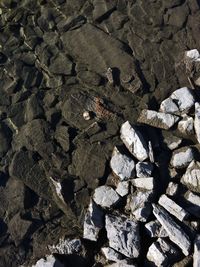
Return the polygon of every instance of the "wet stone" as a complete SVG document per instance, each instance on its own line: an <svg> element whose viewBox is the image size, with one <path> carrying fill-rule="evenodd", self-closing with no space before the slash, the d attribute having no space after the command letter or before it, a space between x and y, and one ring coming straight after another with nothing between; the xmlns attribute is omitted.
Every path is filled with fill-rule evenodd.
<svg viewBox="0 0 200 267"><path fill-rule="evenodd" d="M106 227L107 235L109 242L109 246L127 257L132 258L136 258L139 256L140 250L140 242L139 229L139 225L136 221L130 220L124 216L106 215Z"/></svg>

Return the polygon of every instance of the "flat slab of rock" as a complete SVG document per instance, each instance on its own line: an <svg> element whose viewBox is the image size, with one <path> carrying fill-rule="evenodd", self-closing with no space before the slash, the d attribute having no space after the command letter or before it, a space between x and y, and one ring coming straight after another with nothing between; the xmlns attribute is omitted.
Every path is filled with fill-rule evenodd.
<svg viewBox="0 0 200 267"><path fill-rule="evenodd" d="M142 178L137 178L132 180L132 185L140 189L151 190L155 189L154 188L154 178L152 177L146 177Z"/></svg>
<svg viewBox="0 0 200 267"><path fill-rule="evenodd" d="M83 228L83 238L93 241L97 241L99 232L102 228L104 225L103 216L104 218L104 213L92 200L86 213Z"/></svg>
<svg viewBox="0 0 200 267"><path fill-rule="evenodd" d="M195 161L192 161L189 165L185 173L182 177L181 179L181 183L187 186L187 188L195 192L200 193L200 163Z"/></svg>
<svg viewBox="0 0 200 267"><path fill-rule="evenodd" d="M196 137L199 144L200 142L200 104L196 102L195 105L195 112L194 127L196 135Z"/></svg>
<svg viewBox="0 0 200 267"><path fill-rule="evenodd" d="M136 221L130 220L126 217L124 216L106 215L106 227L107 235L109 242L109 246L124 255L129 258L136 258L139 256L140 250L140 242L139 225Z"/></svg>
<svg viewBox="0 0 200 267"><path fill-rule="evenodd" d="M158 203L163 207L171 214L177 218L178 220L182 221L186 219L189 215L184 209L177 204L171 199L165 195L162 195L159 199Z"/></svg>
<svg viewBox="0 0 200 267"><path fill-rule="evenodd" d="M193 267L199 267L200 265L200 235L198 235L195 240L194 244L194 248L193 261Z"/></svg>
<svg viewBox="0 0 200 267"><path fill-rule="evenodd" d="M179 254L179 253L176 248L175 248L170 244L163 239L160 238L150 246L148 251L147 254L147 259L151 262L156 266L160 267L163 266L163 267L167 266L174 261Z"/></svg>
<svg viewBox="0 0 200 267"><path fill-rule="evenodd" d="M122 124L120 132L121 136L120 134L121 139L130 152L140 161L143 161L148 158L148 150L147 145L143 137L139 131L134 128L136 127L131 126L131 125L127 120L126 122Z"/></svg>
<svg viewBox="0 0 200 267"><path fill-rule="evenodd" d="M96 188L94 192L93 199L97 205L98 205L104 208L109 208L117 203L120 199L120 197L115 191L112 187L108 186L101 186L97 188Z"/></svg>
<svg viewBox="0 0 200 267"><path fill-rule="evenodd" d="M126 180L132 178L130 177L134 177L135 162L129 157L123 154L121 154L117 148L116 146L113 151L112 156L110 163L111 168L114 173L115 174L122 180Z"/></svg>
<svg viewBox="0 0 200 267"><path fill-rule="evenodd" d="M158 205L153 204L153 213L157 219L166 231L168 234L170 240L180 247L184 255L188 256L190 252L191 246L191 242L188 236L183 230L173 219L169 214L168 212Z"/></svg>
<svg viewBox="0 0 200 267"><path fill-rule="evenodd" d="M157 111L144 109L140 114L139 119L138 117L138 122L149 125L153 127L159 128L167 130L171 128L173 126L178 122L179 118L178 116L166 113L158 112Z"/></svg>
<svg viewBox="0 0 200 267"><path fill-rule="evenodd" d="M188 147L183 147L179 149L173 151L172 157L170 162L172 167L177 168L184 168L188 166L193 159L194 161L194 156L192 148Z"/></svg>
<svg viewBox="0 0 200 267"><path fill-rule="evenodd" d="M139 178L147 177L151 177L152 172L154 167L152 163L150 162L138 162L136 165L136 176Z"/></svg>
<svg viewBox="0 0 200 267"><path fill-rule="evenodd" d="M170 97L166 99L163 101L162 102L160 106L160 111L165 113L169 113L173 114L182 113L182 112L187 113L187 111L191 109L195 102L195 99L193 95L192 90L186 87L183 87L173 92Z"/></svg>

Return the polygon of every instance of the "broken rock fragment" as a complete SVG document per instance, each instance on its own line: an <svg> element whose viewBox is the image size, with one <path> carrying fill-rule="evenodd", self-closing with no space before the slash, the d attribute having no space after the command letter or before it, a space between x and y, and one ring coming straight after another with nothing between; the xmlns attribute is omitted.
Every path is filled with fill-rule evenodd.
<svg viewBox="0 0 200 267"><path fill-rule="evenodd" d="M145 224L145 228L146 228L148 234L152 237L167 237L168 235L166 231L162 226L156 219L155 221L151 221Z"/></svg>
<svg viewBox="0 0 200 267"><path fill-rule="evenodd" d="M133 179L132 182L133 186L134 186L141 189L149 190L153 190L154 188L154 178L152 177L143 177L145 178L141 178Z"/></svg>
<svg viewBox="0 0 200 267"><path fill-rule="evenodd" d="M111 168L114 173L122 180L124 180L134 177L134 172L135 164L134 160L133 160L125 155L121 154L117 148L116 146L113 151L112 157L110 163Z"/></svg>
<svg viewBox="0 0 200 267"><path fill-rule="evenodd" d="M184 134L186 135L190 135L194 133L194 122L192 117L185 115L184 115L182 120L180 122L179 120L178 127L179 131Z"/></svg>
<svg viewBox="0 0 200 267"><path fill-rule="evenodd" d="M55 245L48 246L49 251L53 254L55 253L62 254L67 254L65 255L71 254L78 253L82 250L82 246L81 241L80 239L76 239L60 238L58 243Z"/></svg>
<svg viewBox="0 0 200 267"><path fill-rule="evenodd" d="M189 212L198 218L200 218L200 198L199 196L195 194L190 191L187 191L184 196L185 200L186 199L188 206L187 204L187 208L188 212Z"/></svg>
<svg viewBox="0 0 200 267"><path fill-rule="evenodd" d="M136 165L136 175L138 178L149 177L151 176L153 169L153 164L150 162L138 162Z"/></svg>
<svg viewBox="0 0 200 267"><path fill-rule="evenodd" d="M175 196L177 193L179 189L179 185L177 183L171 182L168 184L168 186L166 190L166 194L170 196Z"/></svg>
<svg viewBox="0 0 200 267"><path fill-rule="evenodd" d="M188 189L189 189L195 192L200 193L200 163L195 161L192 161L189 165L185 173L182 177L181 179L181 183L182 183L188 187Z"/></svg>
<svg viewBox="0 0 200 267"><path fill-rule="evenodd" d="M104 208L109 208L117 203L120 199L120 197L115 191L112 187L108 186L101 186L97 188L96 188L94 193L93 198L96 204Z"/></svg>
<svg viewBox="0 0 200 267"><path fill-rule="evenodd" d="M191 60L197 62L195 61L199 62L200 60L200 55L198 50L196 49L191 49L193 50L189 50L185 52L185 56L189 58Z"/></svg>
<svg viewBox="0 0 200 267"><path fill-rule="evenodd" d="M200 144L200 104L196 102L195 105L195 112L194 127L195 131L197 140Z"/></svg>
<svg viewBox="0 0 200 267"><path fill-rule="evenodd" d="M123 182L119 182L116 189L116 192L122 197L126 196L129 192L129 182L127 181L121 181Z"/></svg>
<svg viewBox="0 0 200 267"><path fill-rule="evenodd" d="M198 235L195 240L194 244L194 248L193 261L193 267L199 267L200 265L200 235Z"/></svg>
<svg viewBox="0 0 200 267"><path fill-rule="evenodd" d="M55 267L53 266L60 267L64 267L64 264L63 264L52 255L49 255L37 261L35 265L32 267Z"/></svg>
<svg viewBox="0 0 200 267"><path fill-rule="evenodd" d="M189 255L191 247L191 243L189 238L188 236L183 230L173 219L169 214L168 212L158 205L153 204L153 212L155 216L160 223L164 228L168 234L170 240L173 242L182 249L183 254L187 256L188 255Z"/></svg>
<svg viewBox="0 0 200 267"><path fill-rule="evenodd" d="M122 255L113 249L109 247L103 247L101 250L105 256L107 260L117 262L121 260L122 260Z"/></svg>
<svg viewBox="0 0 200 267"><path fill-rule="evenodd" d="M177 121L178 123L179 118L178 116L167 113L157 112L158 111L144 109L140 114L139 119L138 117L138 122L146 124L154 127L163 129L167 130L174 126Z"/></svg>
<svg viewBox="0 0 200 267"><path fill-rule="evenodd" d="M174 216L181 221L185 220L188 216L189 214L181 207L177 204L171 199L165 195L163 195L159 198L159 202L158 203L163 207L170 213Z"/></svg>
<svg viewBox="0 0 200 267"><path fill-rule="evenodd" d="M143 161L148 158L148 150L147 145L143 137L140 132L133 127L127 120L126 122L122 124L120 132L121 134L121 139L128 149L138 160Z"/></svg>
<svg viewBox="0 0 200 267"><path fill-rule="evenodd" d="M150 246L147 255L147 259L154 264L159 267L164 266L162 267L168 266L174 260L175 260L179 253L178 253L177 249L163 239L160 238Z"/></svg>
<svg viewBox="0 0 200 267"><path fill-rule="evenodd" d="M184 168L188 166L193 159L194 161L194 156L192 148L188 147L182 147L182 148L175 150L174 151L172 155L171 162L170 162L173 167L176 168Z"/></svg>
<svg viewBox="0 0 200 267"><path fill-rule="evenodd" d="M99 232L103 226L104 225L103 218L104 214L102 210L92 201L91 202L85 216L84 224L83 229L84 227L83 234L83 238L93 241L97 241Z"/></svg>
<svg viewBox="0 0 200 267"><path fill-rule="evenodd" d="M107 235L109 242L109 246L127 257L132 258L136 258L139 256L140 248L139 224L133 220L129 220L128 218L124 216L106 215L106 227Z"/></svg>

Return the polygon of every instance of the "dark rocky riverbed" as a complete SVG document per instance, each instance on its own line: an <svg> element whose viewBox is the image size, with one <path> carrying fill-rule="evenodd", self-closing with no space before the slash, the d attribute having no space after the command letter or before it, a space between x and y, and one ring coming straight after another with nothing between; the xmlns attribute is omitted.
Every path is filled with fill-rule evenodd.
<svg viewBox="0 0 200 267"><path fill-rule="evenodd" d="M194 48L200 51L200 1L196 0L41 0L0 0L0 7L0 267L31 266L41 258L57 251L49 249L58 243L60 239L73 240L77 238L82 240L82 252L76 254L72 247L66 255L57 255L61 262L68 266L105 266L105 261L101 259L100 249L107 244L105 228L100 231L98 243L82 239L84 219L92 195L97 187L105 184L114 186L110 160L115 146L119 147L120 152L133 157L124 146L120 134L121 125L126 121L136 125L145 138L150 139L156 162L153 174L158 180L156 189L159 196L164 193L169 181L168 165L170 161L171 153L163 139L181 138L184 146L193 146L198 159L198 147L194 132L190 135L178 132L174 127L169 131L154 128L137 122L142 109L158 110L161 102L179 88L188 87L196 90L196 101L199 102L198 91L199 65L186 64L184 60L185 52ZM145 260L148 249L155 238L145 238L144 227L139 230L142 241L140 256L136 256L138 248L133 253L137 259L129 266L148 266ZM190 266L192 251L186 259L183 254L176 259L186 261L175 266ZM119 214L124 213L125 199L116 207ZM148 222L159 213L156 207ZM106 215L107 222L112 222L114 215ZM137 232L137 226L133 225L131 229ZM190 114L194 115L194 106ZM130 256L126 250L125 257Z"/></svg>

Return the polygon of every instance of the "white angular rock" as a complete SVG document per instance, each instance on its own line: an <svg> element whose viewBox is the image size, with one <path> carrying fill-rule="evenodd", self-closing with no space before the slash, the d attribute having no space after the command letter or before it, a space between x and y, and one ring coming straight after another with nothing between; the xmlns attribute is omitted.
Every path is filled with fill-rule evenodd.
<svg viewBox="0 0 200 267"><path fill-rule="evenodd" d="M168 186L166 190L166 194L170 196L174 196L178 194L177 193L179 189L179 185L177 183L171 182L168 184Z"/></svg>
<svg viewBox="0 0 200 267"><path fill-rule="evenodd" d="M196 102L195 105L195 112L194 127L196 135L196 137L199 144L200 142L200 104Z"/></svg>
<svg viewBox="0 0 200 267"><path fill-rule="evenodd" d="M190 135L194 134L194 123L193 118L187 115L184 115L182 120L178 122L178 128L180 132L186 135Z"/></svg>
<svg viewBox="0 0 200 267"><path fill-rule="evenodd" d="M175 91L171 94L169 98L168 98L163 101L162 102L160 106L160 111L162 112L174 114L185 112L186 113L189 111L194 104L195 103L195 99L193 95L192 90L186 87L184 87ZM177 111L176 109L175 105L176 107L177 105Z"/></svg>
<svg viewBox="0 0 200 267"><path fill-rule="evenodd" d="M120 199L120 197L115 191L112 187L108 186L104 185L106 186L101 186L95 189L94 196L93 194L93 199L97 205L99 205L104 208L109 208L117 203Z"/></svg>
<svg viewBox="0 0 200 267"><path fill-rule="evenodd" d="M153 212L155 216L160 223L164 228L168 234L170 240L173 242L182 249L183 254L187 256L188 255L189 255L191 247L191 243L189 238L188 236L183 230L173 219L169 214L168 212L158 205L152 204L153 206Z"/></svg>
<svg viewBox="0 0 200 267"><path fill-rule="evenodd" d="M193 159L194 161L194 156L192 148L188 147L183 147L174 151L173 152L170 164L175 168L184 168L188 166Z"/></svg>
<svg viewBox="0 0 200 267"><path fill-rule="evenodd" d="M132 185L140 189L151 190L155 189L154 188L154 178L152 177L143 177L145 178L141 178L133 179L132 181Z"/></svg>
<svg viewBox="0 0 200 267"><path fill-rule="evenodd" d="M114 173L115 174L122 180L126 180L132 177L134 177L135 162L129 157L123 154L121 154L117 148L116 146L113 151L112 156L110 163L111 168Z"/></svg>
<svg viewBox="0 0 200 267"><path fill-rule="evenodd" d="M179 118L178 116L166 113L158 112L157 111L144 109L141 113L138 119L138 122L146 124L154 127L163 129L167 130L174 126L177 121L178 123Z"/></svg>
<svg viewBox="0 0 200 267"><path fill-rule="evenodd" d="M131 214L135 220L139 221L146 222L146 221L151 213L152 209L150 201L151 201L152 195L152 191L148 190L149 191L138 191L134 192L134 194L129 195L127 199L126 209L132 212L131 213Z"/></svg>
<svg viewBox="0 0 200 267"><path fill-rule="evenodd" d="M171 214L177 218L178 220L182 221L186 219L189 215L184 209L177 204L171 199L165 195L161 195L161 197L159 199L158 203L163 207Z"/></svg>
<svg viewBox="0 0 200 267"><path fill-rule="evenodd" d="M151 263L152 261L155 266L162 267L169 266L170 262L171 264L173 260L175 260L179 253L178 252L174 247L163 239L159 238L158 239L158 240L152 244L149 248L147 255L147 258Z"/></svg>
<svg viewBox="0 0 200 267"><path fill-rule="evenodd" d="M102 248L101 249L101 250L105 257L108 261L118 262L118 261L122 260L122 255L113 249L109 247L104 247Z"/></svg>
<svg viewBox="0 0 200 267"><path fill-rule="evenodd" d="M176 149L177 148L178 148L182 141L182 139L174 135L171 135L167 137L164 139L164 141L169 149L172 150Z"/></svg>
<svg viewBox="0 0 200 267"><path fill-rule="evenodd" d="M118 252L130 258L136 258L139 256L140 250L140 242L139 225L138 223L132 220L130 220L126 217L124 216L106 215L106 227L107 235L109 242L109 246L114 249Z"/></svg>
<svg viewBox="0 0 200 267"><path fill-rule="evenodd" d="M129 182L127 181L121 181L123 182L119 182L116 189L116 192L122 197L126 196L129 192Z"/></svg>
<svg viewBox="0 0 200 267"><path fill-rule="evenodd" d="M83 229L83 238L93 241L97 241L99 232L102 229L104 225L103 219L104 215L104 213L92 200L89 205L88 211L86 212Z"/></svg>
<svg viewBox="0 0 200 267"><path fill-rule="evenodd" d="M122 124L120 132L122 134L120 135L121 139L128 149L139 161L143 161L148 158L148 151L146 143L143 137L140 132L133 127L131 125L127 120L126 122Z"/></svg>
<svg viewBox="0 0 200 267"><path fill-rule="evenodd" d="M136 165L136 176L140 178L147 177L151 177L152 172L154 167L152 163L150 162L138 162Z"/></svg>
<svg viewBox="0 0 200 267"><path fill-rule="evenodd" d="M194 244L194 248L193 261L193 267L199 267L200 265L200 235L198 235L195 240Z"/></svg>
<svg viewBox="0 0 200 267"><path fill-rule="evenodd" d="M187 191L185 195L184 196L186 200L188 205L187 206L187 211L192 214L198 218L200 218L200 198L199 196L195 194L190 191Z"/></svg>
<svg viewBox="0 0 200 267"><path fill-rule="evenodd" d="M187 186L188 188L189 189L195 192L200 193L200 162L192 161L189 165L185 173L182 177L181 179L181 183Z"/></svg>
<svg viewBox="0 0 200 267"><path fill-rule="evenodd" d="M43 258L37 261L35 265L32 265L32 267L56 267L54 266L59 267L64 267L64 264L63 264L52 255L47 255L45 259Z"/></svg>
<svg viewBox="0 0 200 267"><path fill-rule="evenodd" d="M79 253L82 249L82 244L80 239L78 239L60 238L57 244L55 245L49 245L48 247L49 251L53 254L55 253L62 254L66 254L66 255L70 254Z"/></svg>
<svg viewBox="0 0 200 267"><path fill-rule="evenodd" d="M185 52L185 56L191 60L197 62L199 62L200 60L200 55L198 50L196 49L191 49L193 50L189 50Z"/></svg>
<svg viewBox="0 0 200 267"><path fill-rule="evenodd" d="M154 238L155 237L167 237L168 235L166 231L156 219L155 221L151 221L145 224L145 229L146 227L147 232L150 236L150 237Z"/></svg>

